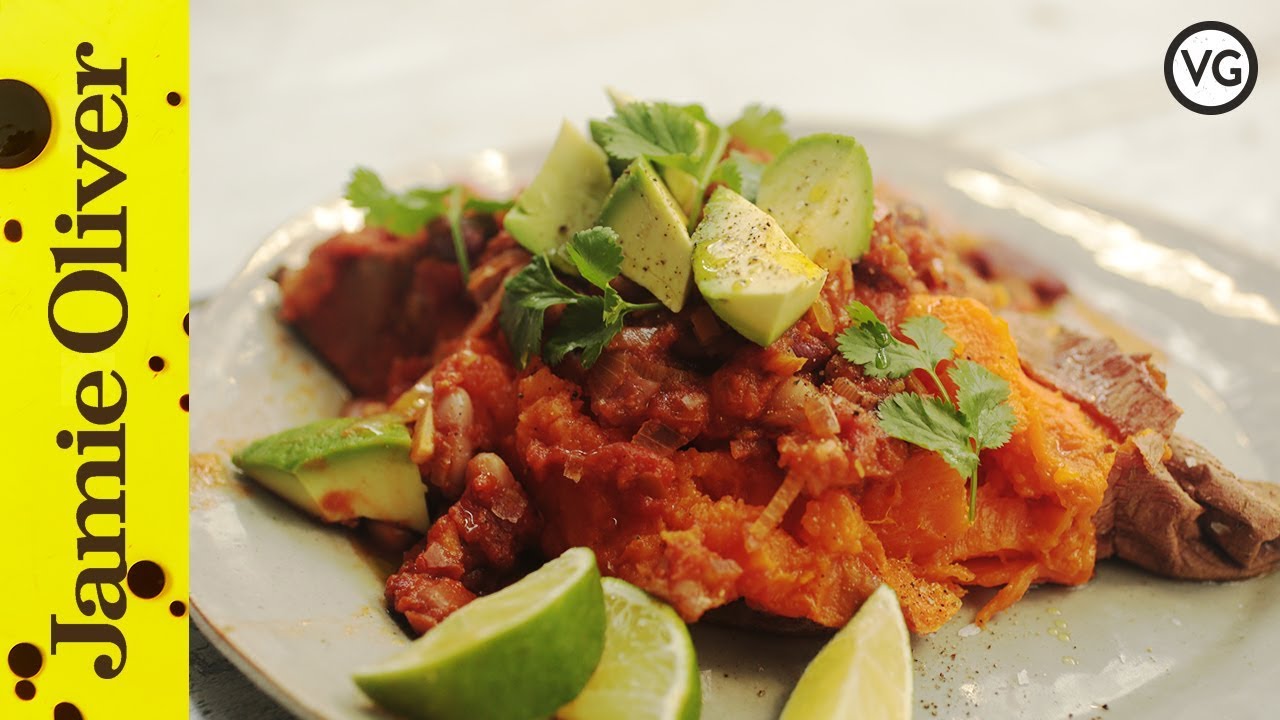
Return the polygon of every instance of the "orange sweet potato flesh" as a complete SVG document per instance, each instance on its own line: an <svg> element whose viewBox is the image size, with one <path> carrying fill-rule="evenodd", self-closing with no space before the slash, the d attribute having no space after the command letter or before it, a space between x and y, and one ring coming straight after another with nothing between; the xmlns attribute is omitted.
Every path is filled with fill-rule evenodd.
<svg viewBox="0 0 1280 720"><path fill-rule="evenodd" d="M934 453L892 440L874 457L859 452L857 443L876 427L871 413L840 414L845 427L837 437L821 437L793 428L771 438L761 420L741 420L765 405L771 392L767 350L759 361L746 353L708 378L666 373L663 388L692 408L708 401L712 409L694 446L666 453L631 442L632 430L600 421L601 400L586 397L580 383L539 368L520 380L520 417L514 435L530 493L543 518L542 548L549 556L575 545L592 546L605 573L625 578L671 603L689 622L735 600L768 615L806 619L832 628L844 624L882 580L898 592L909 628L919 633L933 632L958 613L966 586L1003 587L978 616L981 622L1019 599L1032 582L1083 583L1091 577L1096 553L1092 516L1101 504L1115 448L1107 432L1073 403L1024 374L1007 326L978 301L954 297L917 295L906 301L905 317L929 313L943 320L960 356L980 363L1009 381L1017 426L1007 446L982 454L977 522L968 522L966 482ZM630 357L631 368L648 368L654 355L647 349ZM831 392L831 373L808 375L821 392ZM775 496L785 497L785 510L772 517L766 510Z"/></svg>
<svg viewBox="0 0 1280 720"><path fill-rule="evenodd" d="M906 558L918 577L1003 588L978 614L979 623L1017 601L1033 581L1080 584L1091 578L1097 552L1092 517L1101 504L1116 447L1105 429L1072 402L1028 377L1023 371L1006 324L975 300L940 296L914 296L907 315L931 314L945 322L947 332L957 343L956 356L976 361L1010 382L1010 403L1019 421L1011 438L1002 448L985 451L982 456L976 521L969 525L964 481L934 453L918 453L889 481L869 483L862 501L863 511L890 555ZM935 622L916 622L917 630L933 629Z"/></svg>

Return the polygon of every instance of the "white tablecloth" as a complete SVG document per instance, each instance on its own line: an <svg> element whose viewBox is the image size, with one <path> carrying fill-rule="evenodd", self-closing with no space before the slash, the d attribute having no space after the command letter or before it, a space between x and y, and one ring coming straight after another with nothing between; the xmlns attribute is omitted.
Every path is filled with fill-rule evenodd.
<svg viewBox="0 0 1280 720"><path fill-rule="evenodd" d="M765 101L797 117L851 118L918 130L1015 153L1045 172L1107 198L1151 208L1280 262L1280 3L1141 0L1126 2L912 2L664 0L618 3L576 0L471 3L406 0L196 0L192 8L192 293L198 299L217 292L273 226L320 199L337 195L356 163L393 173L418 160L550 141L562 116L577 121L609 112L602 88L610 84L640 96L703 101L716 116L729 117L747 102ZM1229 22L1250 37L1261 62L1258 84L1245 104L1224 116L1200 116L1177 104L1165 87L1161 63L1170 40L1185 26L1209 18ZM193 719L285 717L193 631L191 670Z"/></svg>

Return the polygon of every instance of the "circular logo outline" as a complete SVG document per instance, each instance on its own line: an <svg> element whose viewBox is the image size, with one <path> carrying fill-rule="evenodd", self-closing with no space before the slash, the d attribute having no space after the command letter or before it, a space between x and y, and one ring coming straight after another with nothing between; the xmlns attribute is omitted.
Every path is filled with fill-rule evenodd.
<svg viewBox="0 0 1280 720"><path fill-rule="evenodd" d="M1211 20L1196 23L1182 30L1173 40L1166 51L1163 69L1167 86L1174 98L1185 108L1202 115L1218 115L1231 111L1243 103L1253 91L1257 79L1258 63L1256 52L1251 42L1242 32L1230 24L1220 21ZM1173 70L1178 51L1184 41L1194 34L1207 30L1212 30L1228 34L1240 43L1245 51L1250 71L1244 87L1235 97L1222 105L1210 106L1199 104L1186 97L1177 86Z"/></svg>

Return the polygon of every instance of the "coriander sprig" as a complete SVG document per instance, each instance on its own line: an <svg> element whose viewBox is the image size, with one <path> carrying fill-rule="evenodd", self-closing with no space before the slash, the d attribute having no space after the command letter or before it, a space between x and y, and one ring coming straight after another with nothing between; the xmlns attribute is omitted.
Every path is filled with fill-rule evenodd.
<svg viewBox="0 0 1280 720"><path fill-rule="evenodd" d="M540 352L550 364L558 364L570 352L581 351L581 364L587 368L594 364L609 342L622 328L624 316L632 312L660 308L660 303L631 303L623 299L609 284L620 273L623 256L616 232L607 227L599 226L579 232L560 250L585 280L602 292L598 295L580 293L561 282L554 274L547 253L537 254L523 270L506 283L498 321L519 366L524 367L532 356ZM566 305L558 324L544 344L542 339L545 310L556 305Z"/></svg>
<svg viewBox="0 0 1280 720"><path fill-rule="evenodd" d="M716 167L710 180L721 182L750 201L755 202L761 178L765 164L745 154L735 150L730 152L729 156L720 162Z"/></svg>
<svg viewBox="0 0 1280 720"><path fill-rule="evenodd" d="M612 158L628 161L644 157L658 164L696 174L700 141L697 115L686 108L666 103L630 102L617 108L614 116L604 120L596 120L589 123L593 138Z"/></svg>
<svg viewBox="0 0 1280 720"><path fill-rule="evenodd" d="M449 223L455 254L464 282L468 281L470 268L462 226L462 218L465 211L492 213L507 209L511 206L511 201L496 201L473 197L460 184L438 189L415 187L400 193L389 190L378 175L368 168L356 167L346 189L346 197L353 206L366 210L366 226L384 228L396 235L413 235L438 217L444 216Z"/></svg>
<svg viewBox="0 0 1280 720"><path fill-rule="evenodd" d="M750 147L762 149L775 155L781 152L792 141L784 128L785 118L779 110L758 104L753 104L746 107L739 118L728 126L729 133Z"/></svg>
<svg viewBox="0 0 1280 720"><path fill-rule="evenodd" d="M967 360L954 360L947 373L956 390L954 403L936 369L940 363L953 359L955 343L945 332L945 324L936 317L926 315L908 319L899 328L915 345L909 345L895 338L884 323L864 304L854 301L847 308L853 324L838 336L838 348L846 359L861 366L866 374L875 377L902 377L916 370L923 370L932 380L938 392L937 397L925 397L913 392L898 393L883 400L877 410L881 427L887 435L938 453L951 467L968 480L969 499L968 516L970 523L976 518L978 469L981 450L1001 447L1009 440L1017 419L1007 401L1011 390L1006 381L980 364Z"/></svg>

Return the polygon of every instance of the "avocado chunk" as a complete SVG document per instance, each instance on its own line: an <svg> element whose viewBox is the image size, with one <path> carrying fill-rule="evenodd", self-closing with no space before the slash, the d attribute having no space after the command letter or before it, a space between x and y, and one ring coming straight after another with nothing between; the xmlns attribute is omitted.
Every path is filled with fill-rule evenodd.
<svg viewBox="0 0 1280 720"><path fill-rule="evenodd" d="M410 435L402 421L390 414L366 418L338 418L322 420L281 432L258 440L234 455L232 461L244 473L302 510L326 522L349 522L361 517L393 523L425 533L429 523L424 487L417 467L410 459Z"/></svg>
<svg viewBox="0 0 1280 720"><path fill-rule="evenodd" d="M874 200L871 170L865 150L853 137L834 134L816 134L799 139L781 152L762 174L757 199L758 206L776 219L784 231L810 259L820 260L820 254L834 252L855 261L868 249L873 221Z"/></svg>
<svg viewBox="0 0 1280 720"><path fill-rule="evenodd" d="M703 218L692 235L695 245L693 260L695 282L711 309L723 320L746 338L762 346L771 344L799 319L813 303L821 290L827 273L797 248L772 217L729 188L722 186L715 191L705 206Z"/></svg>
<svg viewBox="0 0 1280 720"><path fill-rule="evenodd" d="M683 214L692 222L700 210L700 204L703 189L700 185L696 176L679 168L660 166L658 171L663 182Z"/></svg>
<svg viewBox="0 0 1280 720"><path fill-rule="evenodd" d="M504 227L524 247L535 254L554 249L566 242L576 232L588 228L598 215L613 182L606 154L590 139L567 121L562 124L559 135L543 165L534 179L517 198L514 205L505 217Z"/></svg>
<svg viewBox="0 0 1280 720"><path fill-rule="evenodd" d="M650 291L657 299L674 312L679 312L685 303L692 286L691 270L692 242L687 229L687 218L649 162L642 158L632 162L619 178L605 201L598 224L608 226L616 232L623 251L622 274Z"/></svg>
<svg viewBox="0 0 1280 720"><path fill-rule="evenodd" d="M695 221L702 207L705 187L724 153L730 137L727 131L712 123L700 120L698 124L699 148L696 154L697 164L692 173L673 167L664 167L660 169L662 179L690 221Z"/></svg>
<svg viewBox="0 0 1280 720"><path fill-rule="evenodd" d="M690 222L695 221L700 211L705 187L724 153L731 137L728 131L711 122L700 106L692 105L685 108L696 117L698 137L698 150L694 155L697 164L690 171L668 166L659 166L657 169L662 180ZM631 103L640 101L635 97L614 87L606 87L606 92L615 111Z"/></svg>

